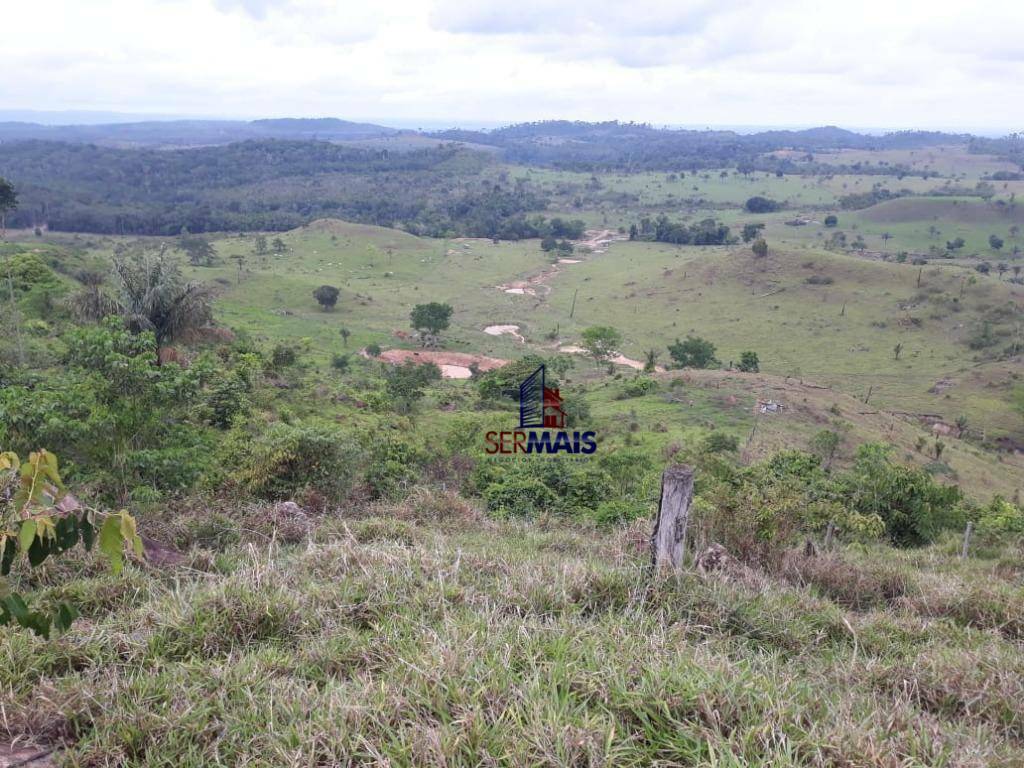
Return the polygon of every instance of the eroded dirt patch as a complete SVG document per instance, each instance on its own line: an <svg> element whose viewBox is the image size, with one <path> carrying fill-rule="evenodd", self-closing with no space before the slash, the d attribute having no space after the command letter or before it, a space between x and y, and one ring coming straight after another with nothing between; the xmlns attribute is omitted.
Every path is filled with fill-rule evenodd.
<svg viewBox="0 0 1024 768"><path fill-rule="evenodd" d="M441 369L443 378L456 379L466 379L471 377L471 367L475 365L477 369L484 372L496 369L506 364L507 360L463 353L428 350L409 350L393 349L384 351L380 354L379 359L392 364L398 365L410 361L418 363L434 363Z"/></svg>
<svg viewBox="0 0 1024 768"><path fill-rule="evenodd" d="M500 324L488 326L484 329L484 333L493 336L510 335L514 337L521 343L525 343L525 338L519 332L520 326L512 324Z"/></svg>

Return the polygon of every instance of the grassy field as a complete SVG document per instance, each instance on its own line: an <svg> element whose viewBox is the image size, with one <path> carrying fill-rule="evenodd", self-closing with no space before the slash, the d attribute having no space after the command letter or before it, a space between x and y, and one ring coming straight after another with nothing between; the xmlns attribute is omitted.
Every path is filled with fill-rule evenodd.
<svg viewBox="0 0 1024 768"><path fill-rule="evenodd" d="M766 379L727 378L734 402L721 395L696 408L684 404L700 400L701 381L641 399L615 400L620 384L580 355L566 381L591 391L598 421L633 410L641 433L652 435L652 451L678 440L692 445L710 428L725 426L745 441L753 427L754 401L772 398L791 406L781 418L766 419L746 450L754 458L787 445L805 447L817 430L838 425L846 435L841 459L867 440L898 443L902 455L981 497L997 491L1010 496L1024 487L1024 468L1018 455L981 451L975 443L996 438L1024 441L1018 406L1020 359L990 360L968 344L987 322L1012 343L1024 290L993 275L981 276L959 264L935 262L923 268L827 251L810 243L772 250L767 259L757 260L744 247L682 247L659 243L615 242L604 252L575 254L580 263L555 265L535 241L495 244L488 240L429 240L392 230L325 220L280 236L287 246L285 254L254 256L252 237L228 236L214 241L223 266L191 269L192 275L217 287L217 319L265 344L301 343L325 377L332 355L354 353L373 342L384 348L410 348L408 313L417 302L447 301L456 309L444 349L512 360L530 351L549 355L578 344L584 327L609 323L624 332L623 353L637 360L652 348L668 363L667 345L691 333L712 340L725 367L745 350L757 351ZM929 423L937 419L950 424L964 418L972 441L949 439L943 461L935 462ZM322 312L312 291L325 282L343 291L334 311ZM515 324L526 341L484 333L486 326ZM510 295L501 288L520 280L531 293ZM88 252L103 257L114 244ZM344 327L352 333L346 348L340 332ZM241 272L232 254L244 255Z"/></svg>
<svg viewBox="0 0 1024 768"><path fill-rule="evenodd" d="M552 525L520 525L488 521L458 497L421 489L398 507L377 510L378 516L285 521L263 506L181 510L143 523L186 549L185 563L169 569L131 567L122 578L73 560L40 569L29 580L40 596L72 593L91 609L68 634L51 643L1 627L3 711L0 734L53 749L60 764L75 766L337 765L670 766L1018 766L1024 761L1021 645L1024 629L1019 571L995 552L960 562L953 541L910 553L868 549L807 559L794 554L773 578L738 566L712 575L653 581L645 570L647 523L610 534ZM86 573L69 588L56 587L64 572Z"/></svg>

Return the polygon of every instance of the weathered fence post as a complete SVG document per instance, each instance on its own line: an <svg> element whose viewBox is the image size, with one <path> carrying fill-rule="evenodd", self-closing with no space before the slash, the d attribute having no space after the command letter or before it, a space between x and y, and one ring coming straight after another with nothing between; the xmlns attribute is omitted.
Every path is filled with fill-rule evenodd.
<svg viewBox="0 0 1024 768"><path fill-rule="evenodd" d="M689 510L693 495L694 473L691 467L683 465L672 465L665 469L662 477L661 494L657 516L651 539L652 564L656 570L665 567L678 570L682 567L686 538Z"/></svg>
<svg viewBox="0 0 1024 768"><path fill-rule="evenodd" d="M961 559L966 559L968 555L970 542L973 530L973 522L968 521L965 529L961 555Z"/></svg>
<svg viewBox="0 0 1024 768"><path fill-rule="evenodd" d="M833 539L835 531L835 525L833 521L830 521L827 526L823 549L826 551L831 551Z"/></svg>

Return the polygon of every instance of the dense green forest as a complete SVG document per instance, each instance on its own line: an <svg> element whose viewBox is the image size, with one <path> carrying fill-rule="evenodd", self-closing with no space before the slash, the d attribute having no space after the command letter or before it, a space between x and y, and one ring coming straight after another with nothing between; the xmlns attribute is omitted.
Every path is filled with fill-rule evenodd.
<svg viewBox="0 0 1024 768"><path fill-rule="evenodd" d="M227 146L168 151L116 149L91 145L32 141L0 145L0 168L20 189L20 206L10 217L9 226L113 234L175 235L181 232L287 230L325 215L398 228L429 236L464 235L512 239L543 234L524 220L523 212L544 209L545 201L527 187L484 182L480 174L490 161L488 155L450 146L406 152L359 149L321 141L245 141Z"/></svg>
<svg viewBox="0 0 1024 768"><path fill-rule="evenodd" d="M909 149L957 142L1019 161L1019 142L928 132L905 132L873 137L835 128L741 134L729 131L666 130L635 123L580 123L561 121L523 124L489 132L453 130L428 135L443 142L435 145L359 144L357 138L389 136L388 129L326 119L243 123L147 124L89 127L89 131L34 130L17 123L0 126L0 172L20 189L20 204L8 222L13 227L114 234L159 235L221 231L284 231L325 216L402 229L425 236L476 236L514 240L551 234L526 215L546 209L547 197L522 179L513 182L487 171L500 162L587 171L663 170L674 173L729 168L747 176L756 172L804 176L853 173L871 176L937 176L936 171L891 163L821 161L814 153L844 149ZM213 145L169 150L155 147L184 142L185 135ZM125 135L151 146L115 147ZM260 138L222 143L250 135Z"/></svg>

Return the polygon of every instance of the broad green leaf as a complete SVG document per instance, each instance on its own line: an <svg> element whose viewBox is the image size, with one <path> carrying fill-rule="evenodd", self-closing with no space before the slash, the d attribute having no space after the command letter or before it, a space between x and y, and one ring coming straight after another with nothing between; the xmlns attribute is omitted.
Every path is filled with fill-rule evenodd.
<svg viewBox="0 0 1024 768"><path fill-rule="evenodd" d="M34 568L41 564L54 550L55 540L51 538L46 538L41 536L37 536L32 543L28 551L28 557L30 565Z"/></svg>
<svg viewBox="0 0 1024 768"><path fill-rule="evenodd" d="M23 521L19 535L19 544L22 551L27 551L31 545L36 535L36 520L32 519Z"/></svg>
<svg viewBox="0 0 1024 768"><path fill-rule="evenodd" d="M117 516L109 516L104 521L100 532L99 543L100 549L110 560L113 571L118 574L123 568L123 541L121 533L121 518Z"/></svg>
<svg viewBox="0 0 1024 768"><path fill-rule="evenodd" d="M63 602L59 604L53 618L53 626L61 633L66 632L71 626L75 618L77 618L78 614L75 608L66 602Z"/></svg>

